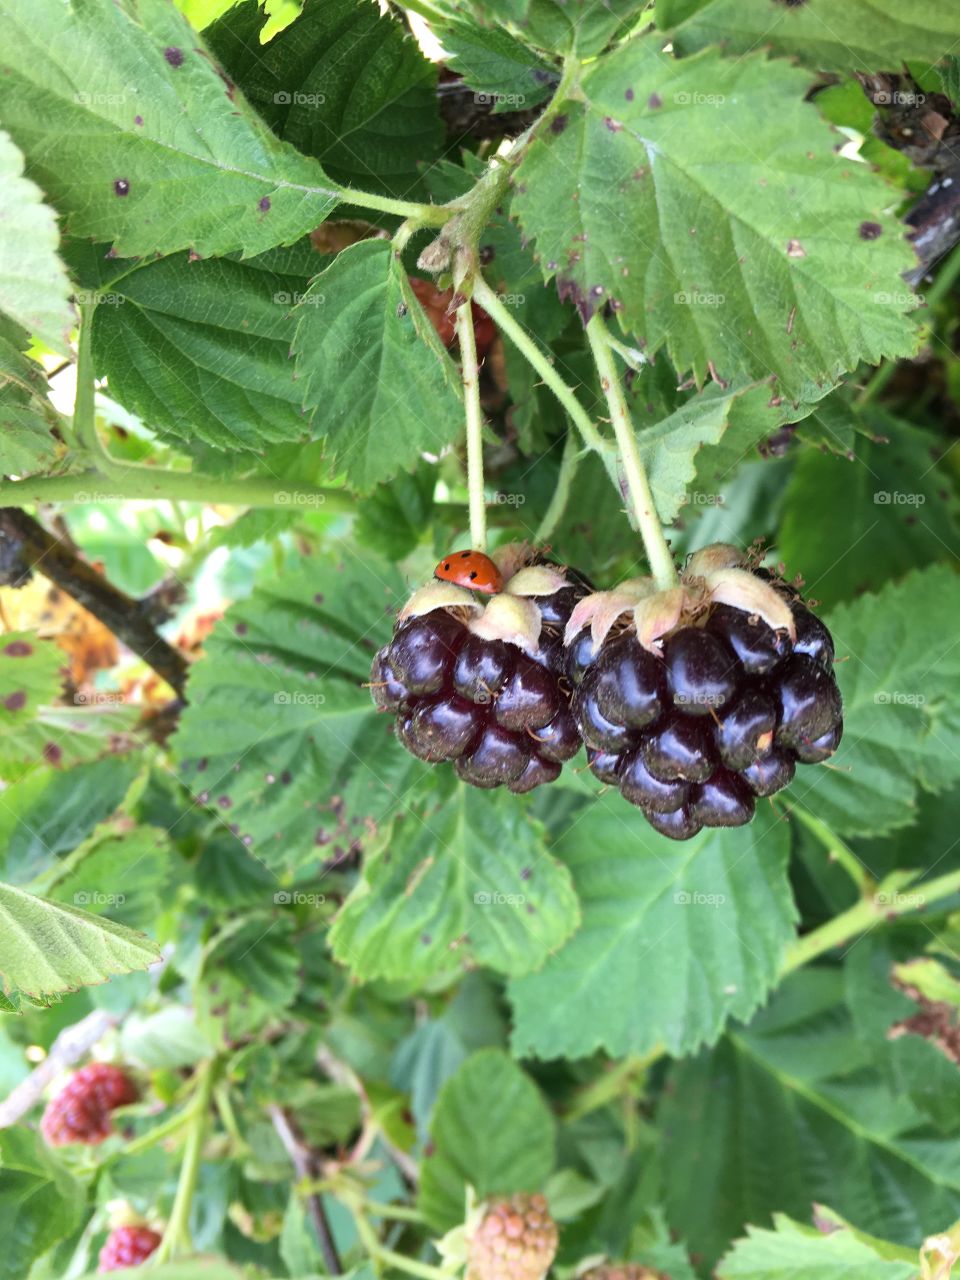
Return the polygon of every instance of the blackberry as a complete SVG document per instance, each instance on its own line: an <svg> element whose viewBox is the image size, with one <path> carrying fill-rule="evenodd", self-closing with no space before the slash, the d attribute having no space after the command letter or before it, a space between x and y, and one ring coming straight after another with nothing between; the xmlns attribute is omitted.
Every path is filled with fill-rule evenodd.
<svg viewBox="0 0 960 1280"><path fill-rule="evenodd" d="M497 553L495 561L476 552L454 552L438 565L438 581L417 591L401 612L391 642L373 657L370 685L376 707L396 717L396 737L409 752L428 763L451 762L458 778L480 788L505 787L520 794L557 778L563 762L573 757L582 746L577 720L570 711L571 686L567 676L563 632L574 608L590 589L585 580L548 563L531 563L521 550L511 546Z"/></svg>
<svg viewBox="0 0 960 1280"><path fill-rule="evenodd" d="M41 1132L49 1146L60 1146L75 1143L95 1145L104 1141L112 1131L110 1113L116 1108L137 1101L137 1091L132 1081L119 1067L104 1063L93 1063L75 1073L57 1095L48 1103L41 1120Z"/></svg>
<svg viewBox="0 0 960 1280"><path fill-rule="evenodd" d="M111 1232L99 1255L98 1273L106 1273L140 1265L153 1254L160 1244L162 1237L155 1231L145 1226L130 1225L116 1228Z"/></svg>
<svg viewBox="0 0 960 1280"><path fill-rule="evenodd" d="M750 571L735 548L717 544L692 556L677 586L660 592L650 580L634 580L608 592L597 592L577 601L566 628L568 678L575 687L572 709L587 747L587 764L594 776L640 808L656 830L673 839L688 839L704 827L742 826L752 819L757 797L772 796L792 781L797 764L820 764L836 750L842 736L842 702L832 671L834 647L828 628L802 602L799 592L768 571Z"/></svg>

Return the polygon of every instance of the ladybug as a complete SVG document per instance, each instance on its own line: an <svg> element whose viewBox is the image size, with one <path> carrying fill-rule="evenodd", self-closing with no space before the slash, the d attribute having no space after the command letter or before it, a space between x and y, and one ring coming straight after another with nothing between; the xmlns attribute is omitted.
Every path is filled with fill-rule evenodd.
<svg viewBox="0 0 960 1280"><path fill-rule="evenodd" d="M493 560L484 553L474 550L464 550L449 554L438 564L434 572L435 577L473 590L491 594L501 591L503 586L503 577Z"/></svg>

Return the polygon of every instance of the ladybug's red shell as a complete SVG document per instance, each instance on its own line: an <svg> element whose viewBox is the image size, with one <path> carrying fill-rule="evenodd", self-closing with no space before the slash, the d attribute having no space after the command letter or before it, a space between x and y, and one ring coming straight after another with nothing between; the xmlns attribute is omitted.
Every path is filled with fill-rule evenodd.
<svg viewBox="0 0 960 1280"><path fill-rule="evenodd" d="M456 551L443 558L434 571L435 577L476 591L492 594L502 591L503 583L502 575L493 560L482 552L473 550Z"/></svg>

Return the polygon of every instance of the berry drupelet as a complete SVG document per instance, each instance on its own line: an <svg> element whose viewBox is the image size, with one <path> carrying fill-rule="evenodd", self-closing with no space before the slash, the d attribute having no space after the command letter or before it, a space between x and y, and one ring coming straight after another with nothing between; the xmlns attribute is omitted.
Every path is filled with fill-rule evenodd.
<svg viewBox="0 0 960 1280"><path fill-rule="evenodd" d="M120 1068L106 1063L93 1063L76 1072L59 1093L48 1103L41 1121L41 1131L46 1142L53 1147L77 1143L96 1145L105 1140L112 1131L110 1113L116 1108L137 1101L137 1091L132 1081Z"/></svg>

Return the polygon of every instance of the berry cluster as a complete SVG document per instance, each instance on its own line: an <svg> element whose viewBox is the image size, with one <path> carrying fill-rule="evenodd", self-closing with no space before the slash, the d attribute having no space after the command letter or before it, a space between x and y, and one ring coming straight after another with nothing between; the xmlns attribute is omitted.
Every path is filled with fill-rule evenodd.
<svg viewBox="0 0 960 1280"><path fill-rule="evenodd" d="M558 1232L543 1195L514 1194L510 1198L489 1203L468 1241L466 1280L542 1280L553 1262L558 1246Z"/></svg>
<svg viewBox="0 0 960 1280"><path fill-rule="evenodd" d="M130 1225L118 1227L111 1232L99 1255L98 1273L106 1273L140 1265L155 1252L161 1242L162 1237L155 1231L145 1226Z"/></svg>
<svg viewBox="0 0 960 1280"><path fill-rule="evenodd" d="M416 592L401 613L391 642L377 653L372 664L371 687L376 706L396 715L396 733L404 748L428 763L452 762L459 778L482 789L503 785L520 794L559 777L562 762L573 757L580 748L580 737L570 709L570 690L565 678L564 628L576 603L589 591L588 583L547 564L514 568L509 550L503 558L507 573L478 553L463 553L438 565L439 582ZM485 607L477 600L477 591L491 597Z"/></svg>
<svg viewBox="0 0 960 1280"><path fill-rule="evenodd" d="M136 1101L137 1091L132 1081L120 1068L106 1063L93 1063L76 1072L59 1093L48 1103L41 1121L41 1130L45 1140L51 1147L79 1143L95 1145L105 1140L112 1131L110 1113L116 1108Z"/></svg>
<svg viewBox="0 0 960 1280"><path fill-rule="evenodd" d="M791 782L797 764L819 764L834 752L842 735L841 697L831 670L835 649L829 632L791 589L724 562L726 549L710 548L693 559L679 589L655 595L639 585L634 593L598 593L577 610L568 629L577 634L570 651L570 673L577 686L574 707L592 772L641 809L654 829L675 839L688 839L705 827L740 826L751 820L757 797L771 796ZM607 633L581 630L592 613ZM618 622L625 611L633 614L634 626L625 628Z"/></svg>

